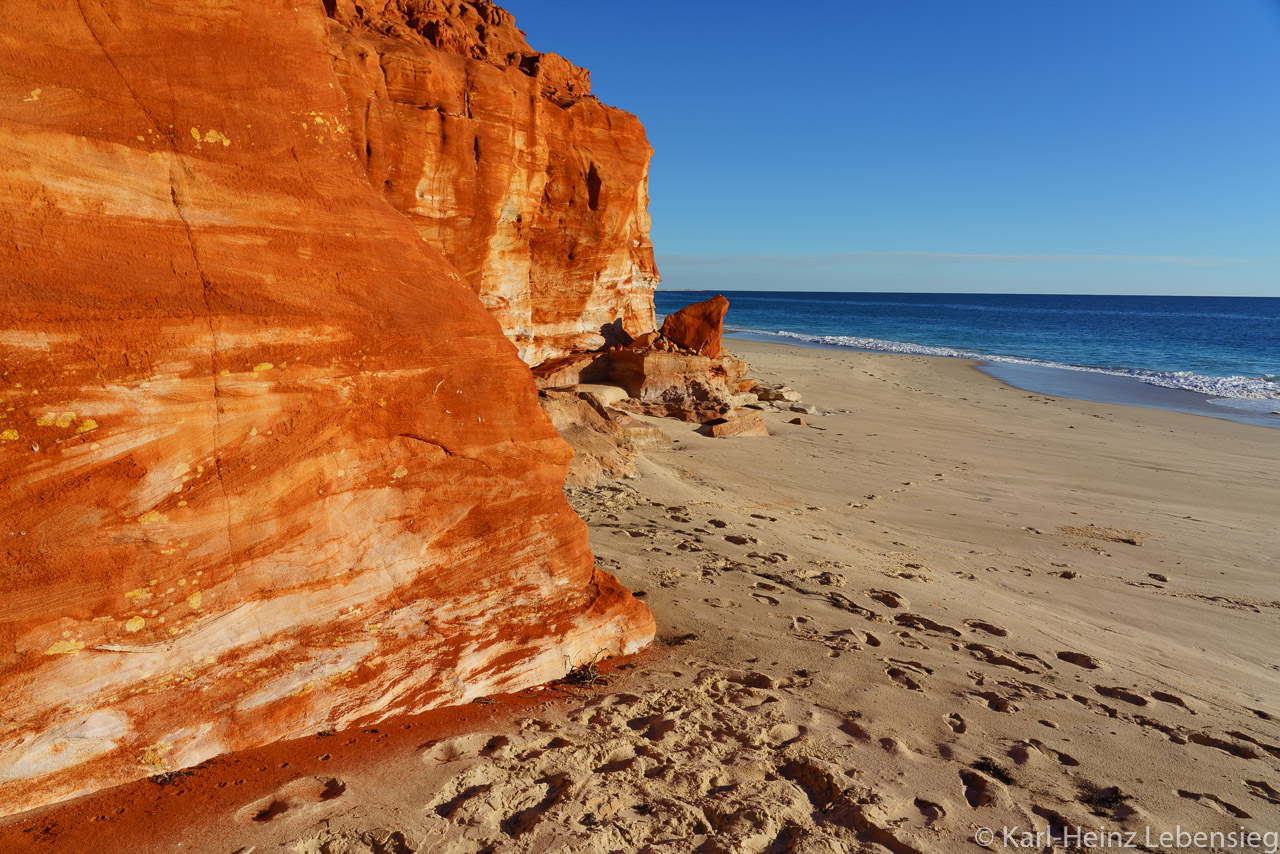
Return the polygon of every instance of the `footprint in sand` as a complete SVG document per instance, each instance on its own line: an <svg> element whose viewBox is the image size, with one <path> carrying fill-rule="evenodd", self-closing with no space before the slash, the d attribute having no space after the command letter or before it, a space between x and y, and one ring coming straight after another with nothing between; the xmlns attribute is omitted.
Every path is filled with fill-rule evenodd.
<svg viewBox="0 0 1280 854"><path fill-rule="evenodd" d="M915 807L919 810L925 821L926 826L932 824L945 818L947 814L946 810L943 805L937 803L926 799L922 797L916 797L913 802Z"/></svg>
<svg viewBox="0 0 1280 854"><path fill-rule="evenodd" d="M1053 670L1054 668L1047 662L1034 653L1023 651L1019 651L1015 654L1023 659L1034 662L1046 670Z"/></svg>
<svg viewBox="0 0 1280 854"><path fill-rule="evenodd" d="M913 691L924 693L924 688L915 680L909 675L905 669L897 667L890 667L885 670L885 672L895 684Z"/></svg>
<svg viewBox="0 0 1280 854"><path fill-rule="evenodd" d="M1233 756L1244 759L1255 760L1260 758L1259 754L1249 746L1226 740L1204 732L1191 732L1185 737L1193 743L1214 748ZM1233 732L1228 735L1237 736L1244 735L1241 733ZM1253 741L1247 737L1243 740Z"/></svg>
<svg viewBox="0 0 1280 854"><path fill-rule="evenodd" d="M967 723L961 715L957 713L951 713L946 716L945 720L952 731L958 734L964 734L967 730Z"/></svg>
<svg viewBox="0 0 1280 854"><path fill-rule="evenodd" d="M1230 731L1227 734L1242 741L1245 741L1258 747L1275 758L1280 759L1280 746L1263 742L1244 733L1239 731Z"/></svg>
<svg viewBox="0 0 1280 854"><path fill-rule="evenodd" d="M883 619L874 612L859 605L848 597L838 592L828 592L826 595L827 600L834 606L848 612L856 614L870 620L874 621Z"/></svg>
<svg viewBox="0 0 1280 854"><path fill-rule="evenodd" d="M919 650L928 650L930 647L916 639L907 631L899 631L892 633L900 638L899 645L907 648Z"/></svg>
<svg viewBox="0 0 1280 854"><path fill-rule="evenodd" d="M1178 706L1188 711L1192 714L1196 714L1186 704L1182 698L1176 695L1162 691L1152 691L1152 697L1161 702Z"/></svg>
<svg viewBox="0 0 1280 854"><path fill-rule="evenodd" d="M1108 698L1115 699L1138 706L1144 706L1148 705L1148 700L1140 695L1126 689L1119 687L1097 685L1093 687L1097 693Z"/></svg>
<svg viewBox="0 0 1280 854"><path fill-rule="evenodd" d="M1038 671L1019 662L1015 659L1004 653L982 644L976 643L969 643L964 646L975 658L991 664L1008 668L1026 674L1034 674Z"/></svg>
<svg viewBox="0 0 1280 854"><path fill-rule="evenodd" d="M1250 794L1271 804L1280 805L1280 792L1265 781L1261 781L1245 780L1245 788Z"/></svg>
<svg viewBox="0 0 1280 854"><path fill-rule="evenodd" d="M932 675L934 670L917 661L911 660L904 660L892 658L888 658L883 660L887 663L904 667L917 673L925 675Z"/></svg>
<svg viewBox="0 0 1280 854"><path fill-rule="evenodd" d="M994 790L994 781L975 771L969 770L964 770L959 773L964 787L963 791L965 799L971 807L975 809L995 803L996 797Z"/></svg>
<svg viewBox="0 0 1280 854"><path fill-rule="evenodd" d="M1078 767L1080 762L1067 753L1055 750L1054 752L1060 764L1069 767Z"/></svg>
<svg viewBox="0 0 1280 854"><path fill-rule="evenodd" d="M1017 742L1007 750L1007 754L1017 765L1022 766L1043 754L1043 752L1036 741L1032 740L1025 742Z"/></svg>
<svg viewBox="0 0 1280 854"><path fill-rule="evenodd" d="M1003 713L1013 713L1018 711L1019 707L1012 702L1009 698L992 691L982 691L980 692L974 692L972 695L984 701L989 708L995 711Z"/></svg>
<svg viewBox="0 0 1280 854"><path fill-rule="evenodd" d="M1177 790L1177 794L1182 798L1195 801L1209 807L1215 811L1227 816L1238 819L1250 819L1253 817L1248 812L1226 801L1215 795L1207 793L1197 793L1185 790Z"/></svg>
<svg viewBox="0 0 1280 854"><path fill-rule="evenodd" d="M979 620L974 619L963 622L970 630L977 631L981 631L994 636L1001 637L1006 637L1010 633L1006 630L993 624Z"/></svg>
<svg viewBox="0 0 1280 854"><path fill-rule="evenodd" d="M307 777L290 782L272 794L244 806L235 815L235 819L242 824L270 822L282 815L310 806L338 798L346 791L346 784L336 778Z"/></svg>
<svg viewBox="0 0 1280 854"><path fill-rule="evenodd" d="M892 609L898 609L910 607L908 600L904 597L892 591L884 590L870 590L866 593L869 597Z"/></svg>
<svg viewBox="0 0 1280 854"><path fill-rule="evenodd" d="M1090 524L1086 526L1058 526L1057 530L1060 535L1137 546L1143 546L1142 537L1149 536L1143 532L1095 525Z"/></svg>
<svg viewBox="0 0 1280 854"><path fill-rule="evenodd" d="M1069 651L1057 652L1057 659L1070 663L1079 667L1092 670L1096 669L1100 666L1098 661L1091 656L1081 653Z"/></svg>
<svg viewBox="0 0 1280 854"><path fill-rule="evenodd" d="M484 733L471 733L430 742L422 747L420 759L424 764L433 765L448 763L489 754L481 754L491 743L495 745L499 737Z"/></svg>
<svg viewBox="0 0 1280 854"><path fill-rule="evenodd" d="M860 741L868 742L872 740L872 736L858 721L862 714L855 711L849 711L838 727L840 731Z"/></svg>
<svg viewBox="0 0 1280 854"><path fill-rule="evenodd" d="M916 614L904 613L895 616L894 621L902 626L919 630L959 637L961 633L953 628Z"/></svg>

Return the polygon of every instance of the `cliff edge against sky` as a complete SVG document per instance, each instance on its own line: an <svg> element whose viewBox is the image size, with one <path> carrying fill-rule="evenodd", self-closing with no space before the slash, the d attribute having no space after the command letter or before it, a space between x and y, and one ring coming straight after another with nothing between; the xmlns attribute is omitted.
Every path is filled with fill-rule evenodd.
<svg viewBox="0 0 1280 854"><path fill-rule="evenodd" d="M0 24L0 546L6 595L0 607L0 813L10 813L253 745L544 682L599 654L631 652L653 637L652 616L592 560L585 528L560 493L570 453L537 406L533 380L504 331L529 358L597 340L608 321L652 325L652 265L643 206L647 146L637 121L584 97L585 73L526 47L506 14L487 4L393 4L377 15L310 2L51 1Z"/></svg>
<svg viewBox="0 0 1280 854"><path fill-rule="evenodd" d="M602 104L590 94L590 75L557 55L532 51L509 13L488 3L401 0L357 5L348 0L330 3L329 29L337 77L348 99L349 143L372 186L411 222L423 239L443 252L531 365L565 353L619 342L621 327L633 335L654 329L653 288L658 280L649 233L647 176L651 151L639 120L625 112Z"/></svg>

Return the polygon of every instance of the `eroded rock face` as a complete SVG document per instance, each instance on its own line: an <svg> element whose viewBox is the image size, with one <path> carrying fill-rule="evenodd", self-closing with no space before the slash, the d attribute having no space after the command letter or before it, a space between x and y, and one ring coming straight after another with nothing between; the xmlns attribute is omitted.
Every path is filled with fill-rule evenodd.
<svg viewBox="0 0 1280 854"><path fill-rule="evenodd" d="M761 414L756 411L744 411L722 421L716 421L705 424L700 428L704 435L716 438L722 438L739 436L752 437L769 436L768 430Z"/></svg>
<svg viewBox="0 0 1280 854"><path fill-rule="evenodd" d="M538 407L529 372L456 269L373 189L352 141L364 131L335 72L332 53L348 46L319 2L260 0L229 3L52 0L3 19L0 35L0 321L0 642L0 813L10 813L241 748L547 681L604 650L632 651L653 636L653 618L612 577L594 569L585 528L560 493L570 454ZM526 79L522 72L450 56L458 74Z"/></svg>
<svg viewBox="0 0 1280 854"><path fill-rule="evenodd" d="M723 324L729 305L728 300L720 294L708 300L689 305L665 317L660 332L662 336L679 346L701 355L714 358L721 356Z"/></svg>
<svg viewBox="0 0 1280 854"><path fill-rule="evenodd" d="M570 487L593 487L605 480L639 477L637 458L640 451L671 448L671 441L660 428L643 424L628 413L604 404L590 391L583 391L581 386L566 389L546 390L539 393L540 404L561 437L572 447L574 454L565 484Z"/></svg>
<svg viewBox="0 0 1280 854"><path fill-rule="evenodd" d="M591 97L589 75L556 55L532 51L507 12L482 1L394 0L356 5L348 0L335 0L328 23L338 76L352 116L345 140L377 192L407 217L425 241L444 251L530 365L570 352L620 343L655 327L652 290L658 280L649 233L647 176L651 150L637 118Z"/></svg>
<svg viewBox="0 0 1280 854"><path fill-rule="evenodd" d="M634 346L610 351L573 354L548 361L534 368L534 377L540 389L562 388L583 383L605 383L621 387L629 397L617 404L621 408L638 413L700 423L728 417L736 407L756 400L754 395L739 388L749 368L746 362L727 355L714 358L658 348L639 348Z"/></svg>

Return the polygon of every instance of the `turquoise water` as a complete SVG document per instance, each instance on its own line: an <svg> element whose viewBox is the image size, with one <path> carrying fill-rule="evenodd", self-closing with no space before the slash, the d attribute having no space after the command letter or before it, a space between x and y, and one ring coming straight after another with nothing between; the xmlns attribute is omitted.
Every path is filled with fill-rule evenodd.
<svg viewBox="0 0 1280 854"><path fill-rule="evenodd" d="M998 376L1000 365L1037 367L1130 378L1140 384L1195 393L1232 411L1268 416L1280 406L1280 298L960 294L836 293L726 291L730 306L725 328L769 339L874 351L961 357L985 361ZM710 296L711 292L660 291L654 296L660 316Z"/></svg>

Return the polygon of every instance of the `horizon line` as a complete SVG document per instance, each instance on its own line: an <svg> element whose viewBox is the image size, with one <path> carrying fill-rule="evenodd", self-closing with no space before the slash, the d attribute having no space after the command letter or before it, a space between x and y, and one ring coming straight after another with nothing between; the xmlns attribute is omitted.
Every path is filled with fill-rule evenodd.
<svg viewBox="0 0 1280 854"><path fill-rule="evenodd" d="M1183 266L1220 266L1242 263L1244 259L1226 257L1032 253L1020 254L976 253L952 253L925 251L868 251L860 252L793 255L749 254L702 255L670 254L655 255L657 264L669 266L712 266L748 263L755 264L763 263L787 266L828 266L852 263L890 260L930 264L963 263L1102 263L1157 264Z"/></svg>
<svg viewBox="0 0 1280 854"><path fill-rule="evenodd" d="M714 294L737 293L751 293L836 294L882 294L936 296L975 296L998 295L1023 296L1068 296L1189 298L1238 299L1280 299L1280 295L1230 294L1145 293L1137 292L1122 293L1106 292L1042 292L1020 291L932 291L910 290L845 290L829 289L811 290L756 288L745 287L733 288L680 288L655 286L654 292L677 293L709 293Z"/></svg>

